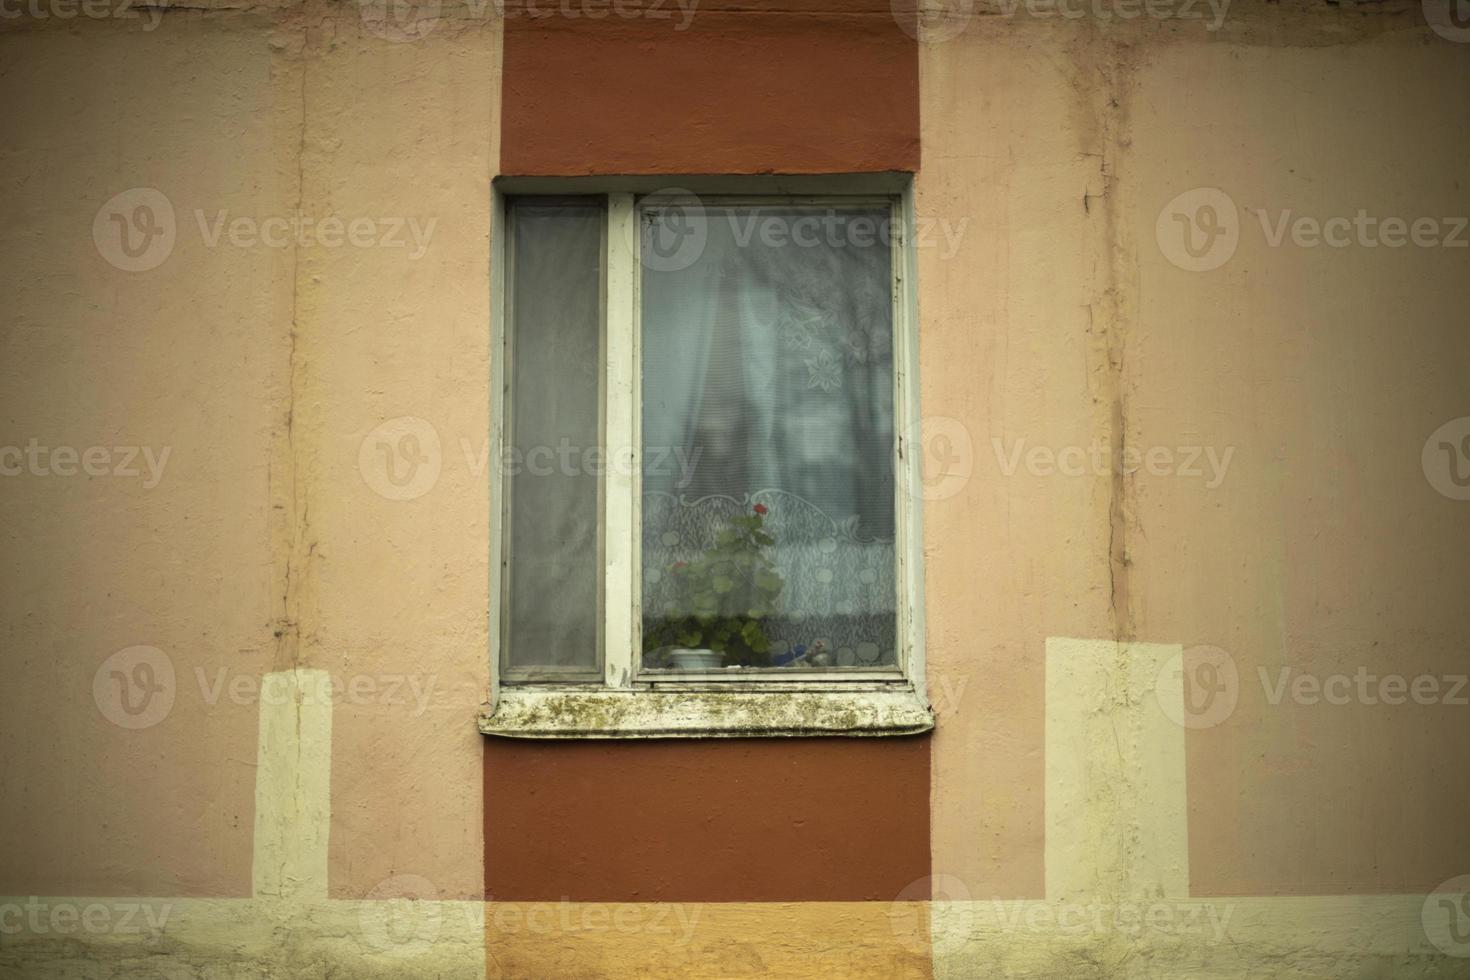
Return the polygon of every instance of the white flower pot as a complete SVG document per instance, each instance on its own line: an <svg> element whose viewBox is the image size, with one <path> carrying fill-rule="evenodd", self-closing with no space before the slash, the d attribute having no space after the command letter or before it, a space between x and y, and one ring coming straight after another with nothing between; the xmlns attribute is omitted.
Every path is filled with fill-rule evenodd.
<svg viewBox="0 0 1470 980"><path fill-rule="evenodd" d="M673 648L670 652L669 657L672 666L676 669L689 671L710 670L719 669L722 665L722 654L708 649Z"/></svg>

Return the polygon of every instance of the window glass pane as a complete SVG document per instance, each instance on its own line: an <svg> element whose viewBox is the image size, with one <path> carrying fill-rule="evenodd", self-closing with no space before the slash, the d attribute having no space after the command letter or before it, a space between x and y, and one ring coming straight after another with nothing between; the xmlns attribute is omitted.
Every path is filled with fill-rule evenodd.
<svg viewBox="0 0 1470 980"><path fill-rule="evenodd" d="M896 664L895 506L890 217L887 207L804 208L788 207L707 207L702 214L653 207L639 214L644 253L642 289L643 593L644 667L700 670L701 664L795 670L827 667L871 668Z"/></svg>
<svg viewBox="0 0 1470 980"><path fill-rule="evenodd" d="M592 673L599 668L599 479L596 468L583 463L600 444L603 210L601 206L519 202L513 205L508 375L510 386L505 468L508 503L506 518L508 572L505 645L506 663L512 667L581 667Z"/></svg>

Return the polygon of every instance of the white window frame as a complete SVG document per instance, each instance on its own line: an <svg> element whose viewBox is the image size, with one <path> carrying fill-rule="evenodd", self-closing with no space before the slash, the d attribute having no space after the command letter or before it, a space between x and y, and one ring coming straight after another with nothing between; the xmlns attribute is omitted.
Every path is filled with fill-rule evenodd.
<svg viewBox="0 0 1470 980"><path fill-rule="evenodd" d="M925 690L921 459L909 442L919 435L917 312L914 292L913 187L909 175L876 174L811 177L500 178L493 186L495 232L492 238L491 459L503 460L509 407L508 255L510 202L520 196L602 196L606 203L601 432L606 458L633 458L629 472L607 466L600 485L600 673L564 668L509 668L502 662L505 571L510 560L504 536L509 480L492 487L489 613L491 700L480 713L480 731L494 735L553 738L862 734L913 734L934 726ZM831 667L784 671L758 668L674 673L641 669L640 544L641 478L639 205L642 200L664 201L674 186L712 205L890 206L891 219L895 450L895 541L898 636L896 666L869 670Z"/></svg>

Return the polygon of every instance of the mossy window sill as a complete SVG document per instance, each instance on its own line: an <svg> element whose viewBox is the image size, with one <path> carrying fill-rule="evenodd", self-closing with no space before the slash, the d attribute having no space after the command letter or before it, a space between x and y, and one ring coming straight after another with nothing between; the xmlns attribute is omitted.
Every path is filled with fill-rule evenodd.
<svg viewBox="0 0 1470 980"><path fill-rule="evenodd" d="M893 685L852 690L758 690L716 691L618 690L562 685L504 687L493 710L481 710L478 729L486 735L523 738L558 739L863 736L895 736L919 734L934 728L932 710L909 685Z"/></svg>

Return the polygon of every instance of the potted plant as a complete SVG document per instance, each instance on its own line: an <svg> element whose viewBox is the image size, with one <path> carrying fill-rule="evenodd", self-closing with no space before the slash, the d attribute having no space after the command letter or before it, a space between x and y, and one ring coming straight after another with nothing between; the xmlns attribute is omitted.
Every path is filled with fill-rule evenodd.
<svg viewBox="0 0 1470 980"><path fill-rule="evenodd" d="M673 584L673 597L660 620L644 635L644 653L669 647L669 663L680 670L706 670L724 666L770 666L770 646L762 622L775 613L785 581L765 551L776 541L763 527L768 508L758 502L750 515L736 515L717 533L715 543L691 561L676 561L667 569Z"/></svg>

